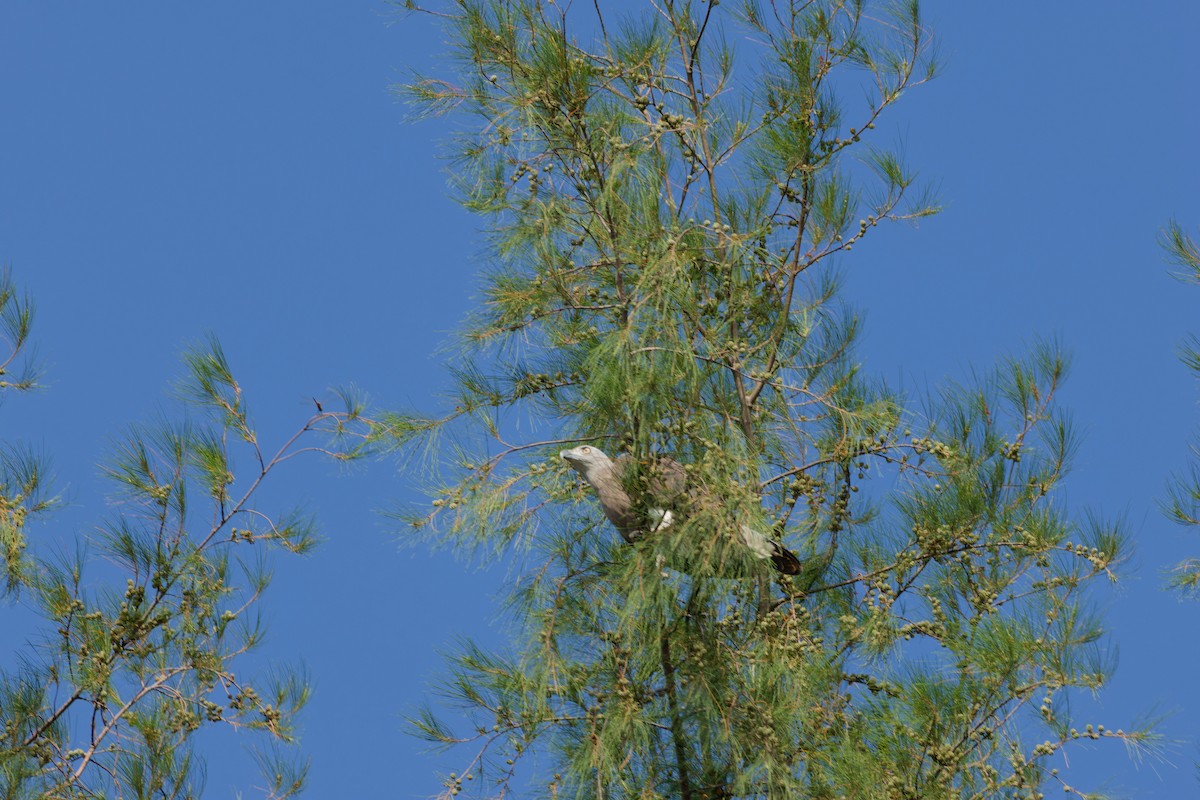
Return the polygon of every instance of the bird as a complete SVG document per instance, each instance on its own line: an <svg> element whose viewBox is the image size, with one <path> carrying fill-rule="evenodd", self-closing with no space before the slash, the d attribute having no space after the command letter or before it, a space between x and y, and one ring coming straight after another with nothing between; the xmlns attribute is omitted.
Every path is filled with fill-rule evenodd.
<svg viewBox="0 0 1200 800"><path fill-rule="evenodd" d="M636 465L630 456L621 456L615 461L600 449L588 444L560 451L559 455L595 489L602 511L626 542L634 543L647 533L655 533L669 528L675 522L674 506L688 494L686 471L678 461L663 457L651 459L646 467L648 476L645 482L647 504L640 510L626 489L629 470ZM770 559L775 569L784 574L795 575L801 571L801 561L780 543L742 523L739 527L740 538L755 558Z"/></svg>

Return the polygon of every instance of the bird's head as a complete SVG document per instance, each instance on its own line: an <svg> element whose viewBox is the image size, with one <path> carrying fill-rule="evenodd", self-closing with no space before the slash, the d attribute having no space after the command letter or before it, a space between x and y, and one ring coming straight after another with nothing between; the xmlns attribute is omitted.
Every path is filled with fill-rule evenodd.
<svg viewBox="0 0 1200 800"><path fill-rule="evenodd" d="M584 445L560 451L560 457L566 461L574 469L586 477L597 469L606 467L611 465L611 460L601 449L588 445Z"/></svg>

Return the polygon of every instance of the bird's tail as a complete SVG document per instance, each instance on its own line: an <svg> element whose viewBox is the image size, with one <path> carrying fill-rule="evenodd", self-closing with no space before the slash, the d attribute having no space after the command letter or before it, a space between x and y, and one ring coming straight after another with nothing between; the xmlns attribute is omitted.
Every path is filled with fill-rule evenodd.
<svg viewBox="0 0 1200 800"><path fill-rule="evenodd" d="M776 569L782 573L790 575L799 574L802 565L799 559L790 551L777 541L770 539L742 523L740 527L740 533L745 544L760 558L769 558Z"/></svg>
<svg viewBox="0 0 1200 800"><path fill-rule="evenodd" d="M771 540L772 552L770 557L775 569L784 574L791 575L795 575L800 573L802 565L797 556L778 542Z"/></svg>

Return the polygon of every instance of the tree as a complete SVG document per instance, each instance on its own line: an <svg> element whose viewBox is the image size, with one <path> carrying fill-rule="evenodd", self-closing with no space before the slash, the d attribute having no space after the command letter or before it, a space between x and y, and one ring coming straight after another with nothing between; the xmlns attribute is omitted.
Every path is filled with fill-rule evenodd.
<svg viewBox="0 0 1200 800"><path fill-rule="evenodd" d="M117 488L118 511L70 556L55 558L26 545L25 525L54 506L42 461L15 444L0 451L0 531L8 593L43 620L42 636L21 654L21 667L0 677L0 798L197 797L203 782L202 760L190 747L193 733L215 723L260 732L264 746L256 754L271 798L291 796L303 786L306 765L278 746L291 742L292 719L309 695L309 684L302 672L282 670L256 678L244 674L248 655L260 643L262 624L255 607L270 582L268 546L302 554L314 545L315 524L305 513L270 513L254 504L260 489L285 461L309 451L344 460L359 456L366 430L356 398L344 392L344 411L317 411L274 451L260 443L240 388L218 343L214 339L185 353L187 375L181 386L186 412L155 425L136 427L118 444L104 469ZM0 283L0 325L11 348L2 368L21 363L32 325L32 308L6 275ZM0 384L8 392L33 388L34 376L27 363L20 377ZM235 454L250 466L234 473Z"/></svg>
<svg viewBox="0 0 1200 800"><path fill-rule="evenodd" d="M1169 517L1180 524L1193 527L1200 526L1200 463L1193 461L1186 474L1177 475L1171 480L1165 509ZM1200 285L1200 245L1174 220L1162 234L1160 242L1171 262L1184 269L1175 275L1180 281ZM1176 566L1170 584L1186 594L1194 596L1200 587L1200 560L1190 558ZM1200 340L1193 334L1179 349L1180 358L1193 374L1200 376ZM1200 451L1193 445L1193 455L1200 455Z"/></svg>
<svg viewBox="0 0 1200 800"><path fill-rule="evenodd" d="M470 721L461 733L429 707L413 721L436 744L466 748L463 768L445 778L445 798L474 785L481 796L503 796L516 786L542 786L533 796L615 798L933 798L1038 797L1049 784L1075 792L1053 759L1075 739L1117 738L1134 747L1152 744L1152 734L1075 723L1067 701L1078 689L1099 690L1112 670L1085 589L1097 579L1110 579L1126 545L1119 526L1094 518L1075 519L1053 500L1073 447L1070 425L1054 401L1067 367L1057 348L1045 344L969 385L951 386L920 406L864 374L853 359L859 320L839 298L835 265L881 224L927 217L937 207L896 153L877 145L874 127L905 94L934 75L932 45L916 3L662 1L618 17L598 4L561 4L547 0L459 0L443 13L460 65L451 78L419 78L405 89L424 114L460 112L476 122L457 141L453 173L463 203L489 221L492 245L482 307L467 326L456 362L454 408L443 415L394 414L386 422L398 449L442 468L431 504L404 517L424 537L465 552L501 554L512 563L512 620L522 633L505 653L468 644L452 660L444 692ZM721 503L683 503L675 520L628 544L607 524L588 486L557 457L560 449L582 443L622 452L643 469L622 470L631 503L651 512L655 466L664 456L683 464L690 484ZM805 564L793 578L748 555L736 532L744 521L784 542Z"/></svg>

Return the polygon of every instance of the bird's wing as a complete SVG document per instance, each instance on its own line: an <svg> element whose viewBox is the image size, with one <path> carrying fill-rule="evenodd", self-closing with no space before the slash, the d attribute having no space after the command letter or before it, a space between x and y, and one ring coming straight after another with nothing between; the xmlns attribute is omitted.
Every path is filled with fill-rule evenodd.
<svg viewBox="0 0 1200 800"><path fill-rule="evenodd" d="M628 515L623 521L627 523L638 518L635 510L641 508L640 521L648 532L659 532L671 527L677 518L678 504L686 489L686 473L682 465L672 459L660 457L640 460L624 454L613 462L613 475L620 482L628 505L623 509Z"/></svg>
<svg viewBox="0 0 1200 800"><path fill-rule="evenodd" d="M650 487L654 495L661 498L673 500L684 494L687 488L687 474L683 466L679 462L669 458L660 458L652 462L651 471L652 477Z"/></svg>
<svg viewBox="0 0 1200 800"><path fill-rule="evenodd" d="M614 462L616 472L625 488L643 496L657 506L669 507L685 493L687 486L687 476L684 467L674 459L659 457L638 460L628 455L623 455Z"/></svg>
<svg viewBox="0 0 1200 800"><path fill-rule="evenodd" d="M612 475L622 486L620 509L605 506L606 513L626 538L631 541L644 530L653 533L665 530L673 525L681 502L687 509L712 498L700 489L687 499L687 472L677 460L665 457L654 457L640 462L625 454L614 461ZM802 565L798 558L781 544L743 523L739 525L740 539L757 558L769 559L776 569L785 574L799 574ZM639 506L644 512L645 527L636 531L631 530L636 524L637 516L634 509Z"/></svg>

